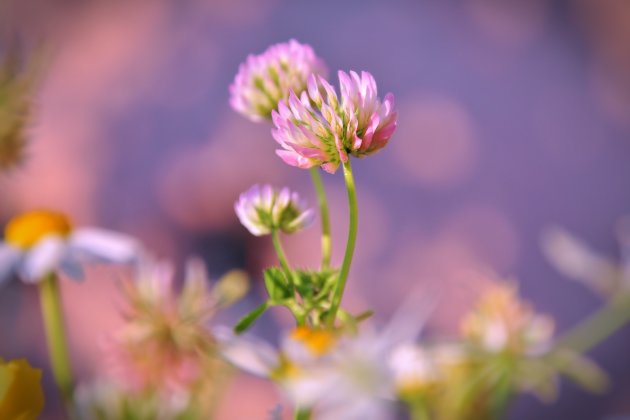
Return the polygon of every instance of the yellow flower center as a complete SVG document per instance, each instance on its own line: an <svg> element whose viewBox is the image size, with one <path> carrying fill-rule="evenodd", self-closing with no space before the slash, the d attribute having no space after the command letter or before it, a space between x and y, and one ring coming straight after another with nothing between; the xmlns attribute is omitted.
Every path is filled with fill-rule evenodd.
<svg viewBox="0 0 630 420"><path fill-rule="evenodd" d="M298 327L292 332L291 337L294 340L300 342L315 356L320 356L326 354L331 349L335 342L335 337L330 331L315 329L310 329L306 327Z"/></svg>
<svg viewBox="0 0 630 420"><path fill-rule="evenodd" d="M14 217L7 225L5 229L5 241L14 246L23 249L27 249L38 243L43 238L50 235L58 235L64 237L68 235L72 229L71 223L67 217L61 213L45 210L34 210Z"/></svg>

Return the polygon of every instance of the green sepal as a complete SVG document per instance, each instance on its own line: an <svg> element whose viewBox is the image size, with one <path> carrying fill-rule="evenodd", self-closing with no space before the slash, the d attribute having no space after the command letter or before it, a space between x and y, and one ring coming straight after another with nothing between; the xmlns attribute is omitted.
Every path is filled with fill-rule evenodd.
<svg viewBox="0 0 630 420"><path fill-rule="evenodd" d="M372 310L368 310L361 313L355 316L344 310L340 308L337 314L342 323L342 328L343 328L349 331L353 334L356 334L358 331L358 327L361 322L370 318L374 313ZM324 318L328 315L328 311L322 314Z"/></svg>
<svg viewBox="0 0 630 420"><path fill-rule="evenodd" d="M283 301L283 300L291 298L293 294L288 285L283 271L277 267L270 267L264 271L264 281L266 289L271 300L275 302Z"/></svg>
<svg viewBox="0 0 630 420"><path fill-rule="evenodd" d="M256 308L240 319L238 323L235 325L234 330L235 334L240 334L244 332L251 327L256 320L267 310L269 306L268 302L264 302Z"/></svg>
<svg viewBox="0 0 630 420"><path fill-rule="evenodd" d="M355 322L359 323L364 321L370 318L374 315L374 311L372 310L367 310L363 312L362 312L355 316L354 317Z"/></svg>
<svg viewBox="0 0 630 420"><path fill-rule="evenodd" d="M313 300L320 301L327 298L333 288L338 276L338 270L313 271L295 270L295 275L294 277L296 289L302 298L309 301Z"/></svg>
<svg viewBox="0 0 630 420"><path fill-rule="evenodd" d="M259 219L261 224L266 227L269 228L273 227L273 221L268 211L265 210L259 207L255 207L255 210Z"/></svg>

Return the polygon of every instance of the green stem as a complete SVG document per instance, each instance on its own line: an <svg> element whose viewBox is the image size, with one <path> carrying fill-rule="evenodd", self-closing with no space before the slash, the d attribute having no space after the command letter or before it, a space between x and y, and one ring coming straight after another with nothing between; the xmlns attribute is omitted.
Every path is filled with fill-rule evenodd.
<svg viewBox="0 0 630 420"><path fill-rule="evenodd" d="M73 382L69 355L67 346L66 335L61 304L58 284L58 280L55 274L50 274L39 283L40 301L43 319L46 335L50 360L55 381L61 393L67 408L71 407L73 390Z"/></svg>
<svg viewBox="0 0 630 420"><path fill-rule="evenodd" d="M422 401L413 401L408 404L410 411L410 420L429 420L430 418L425 405Z"/></svg>
<svg viewBox="0 0 630 420"><path fill-rule="evenodd" d="M607 338L623 326L630 321L630 296L625 295L611 301L588 318L577 325L558 339L556 346L559 348L569 348L579 353L583 353L588 351Z"/></svg>
<svg viewBox="0 0 630 420"><path fill-rule="evenodd" d="M279 236L279 233L277 229L272 229L272 239L275 250L282 268L284 272L290 287L293 289L294 287L292 273L286 256L283 250Z"/></svg>
<svg viewBox="0 0 630 420"><path fill-rule="evenodd" d="M512 379L511 375L505 377L500 385L498 390L496 390L494 397L494 407L493 414L492 418L496 420L500 420L506 417L508 413L512 399Z"/></svg>
<svg viewBox="0 0 630 420"><path fill-rule="evenodd" d="M294 300L293 300L287 305L285 305L291 312L296 320L297 327L298 326L302 326L306 325L306 314L309 312L304 311L303 307L302 307Z"/></svg>
<svg viewBox="0 0 630 420"><path fill-rule="evenodd" d="M322 233L321 245L322 249L322 258L321 269L326 269L330 266L331 252L331 245L330 222L329 213L326 194L318 167L310 168L311 177L317 196L320 214Z"/></svg>
<svg viewBox="0 0 630 420"><path fill-rule="evenodd" d="M295 412L295 417L294 415L295 420L310 420L311 418L311 411L308 409L297 409Z"/></svg>
<svg viewBox="0 0 630 420"><path fill-rule="evenodd" d="M338 282L333 297L329 317L329 325L332 326L336 319L336 314L339 308L343 295L353 257L357 234L358 224L358 212L356 192L354 182L350 161L349 160L343 164L344 177L346 185L348 197L349 215L349 225L348 236L344 258L339 276Z"/></svg>

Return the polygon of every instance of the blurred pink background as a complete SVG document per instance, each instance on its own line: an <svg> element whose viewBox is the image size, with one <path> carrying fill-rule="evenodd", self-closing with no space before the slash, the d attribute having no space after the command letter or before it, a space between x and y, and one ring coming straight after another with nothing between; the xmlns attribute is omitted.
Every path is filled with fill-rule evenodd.
<svg viewBox="0 0 630 420"><path fill-rule="evenodd" d="M230 109L227 90L241 61L271 44L293 38L312 45L329 66L336 85L336 69L371 71L382 93L395 93L400 127L388 147L376 155L354 163L360 210L359 240L345 304L355 311L373 307L383 323L410 291L425 286L442 289L442 300L429 327L429 334L456 333L459 319L485 286L501 275L518 279L523 295L541 311L554 316L561 331L600 306L599 298L556 273L539 252L539 234L545 226L560 223L612 258L619 258L613 226L630 208L630 3L623 0L552 1L548 0L391 1L293 2L286 0L94 1L90 2L27 0L17 5L10 20L28 39L44 41L51 51L49 70L38 95L28 160L22 168L0 178L0 222L25 209L44 206L66 211L79 224L103 226L136 235L159 256L181 263L187 255L203 256L215 278L231 268L244 267L255 283L247 299L217 321L229 324L262 300L261 269L275 262L270 240L251 237L238 222L232 208L238 194L254 183L288 184L316 203L307 172L284 165L275 155L269 126L253 124ZM101 370L99 340L117 325L116 279L125 274L119 270L96 266L84 284L62 283L75 366L80 377L91 378ZM590 419L630 413L630 362L627 357L630 329L626 328L592 354L612 376L614 385L608 394L596 398L563 383L561 400L549 407L526 395L514 404L510 419ZM36 289L15 282L0 292L0 355L6 358L28 356L36 366L47 366ZM241 374L234 379L220 410L220 419L263 419L279 401L272 384ZM331 203L335 262L340 263L346 234L347 210L342 175L323 175ZM318 225L306 232L284 239L290 261L311 267L319 261ZM287 320L280 311L265 316L254 332L273 340ZM45 380L49 393L46 418L56 419L59 406L49 375Z"/></svg>

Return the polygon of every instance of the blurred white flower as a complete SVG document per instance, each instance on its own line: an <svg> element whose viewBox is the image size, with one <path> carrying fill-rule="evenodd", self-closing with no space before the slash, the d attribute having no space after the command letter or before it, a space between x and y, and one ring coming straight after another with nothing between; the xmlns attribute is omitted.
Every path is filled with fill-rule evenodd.
<svg viewBox="0 0 630 420"><path fill-rule="evenodd" d="M83 280L82 263L89 262L135 263L143 256L143 250L139 242L130 236L110 231L94 228L74 228L66 216L57 212L46 210L34 210L17 216L8 223L5 229L4 242L0 242L0 285L8 280L15 274L27 283L37 283L47 275L58 271L75 280Z"/></svg>
<svg viewBox="0 0 630 420"><path fill-rule="evenodd" d="M248 286L246 276L236 271L229 272L211 288L205 266L201 260L189 259L181 289L177 290L174 285L175 271L171 264L145 261L138 272L136 277L122 283L124 298L123 316L126 322L115 334L109 343L107 355L111 362L111 369L126 385L128 390L140 392L160 390L164 395L188 395L202 385L211 382L217 371L215 340L206 325L220 309L231 304L245 294Z"/></svg>
<svg viewBox="0 0 630 420"><path fill-rule="evenodd" d="M392 402L396 397L396 376L390 361L395 350L401 346L415 342L434 304L425 298L421 300L411 298L395 315L385 328L378 332L366 325L357 335L347 332L299 327L285 336L279 350L250 336L235 336L227 331L216 332L224 357L238 367L250 373L270 379L279 384L296 407L312 409L317 420L384 420L392 417Z"/></svg>
<svg viewBox="0 0 630 420"><path fill-rule="evenodd" d="M91 383L83 383L78 386L74 396L74 404L79 419L86 420L132 419L139 420L174 420L186 418L191 418L192 412L189 408L189 403L188 399L179 395L173 395L167 398L160 394L150 394L140 395L130 394L127 388L114 381L102 379L98 379Z"/></svg>
<svg viewBox="0 0 630 420"><path fill-rule="evenodd" d="M389 360L389 365L393 372L395 385L398 394L413 394L422 392L425 388L429 387L435 383L442 377L436 360L434 360L435 355L420 346L416 344L403 344L394 349L391 354Z"/></svg>
<svg viewBox="0 0 630 420"><path fill-rule="evenodd" d="M630 270L619 266L612 261L596 252L585 243L569 232L559 227L553 227L544 230L541 240L542 250L548 260L560 273L585 285L601 295L608 296L618 290L620 286L628 288L630 284ZM621 241L623 244L623 237L620 237Z"/></svg>
<svg viewBox="0 0 630 420"><path fill-rule="evenodd" d="M463 335L473 343L492 353L508 352L527 355L539 354L550 349L554 327L552 318L535 313L529 304L520 300L518 295L516 286L510 283L502 282L493 286L483 295L473 311L463 319L461 327Z"/></svg>

